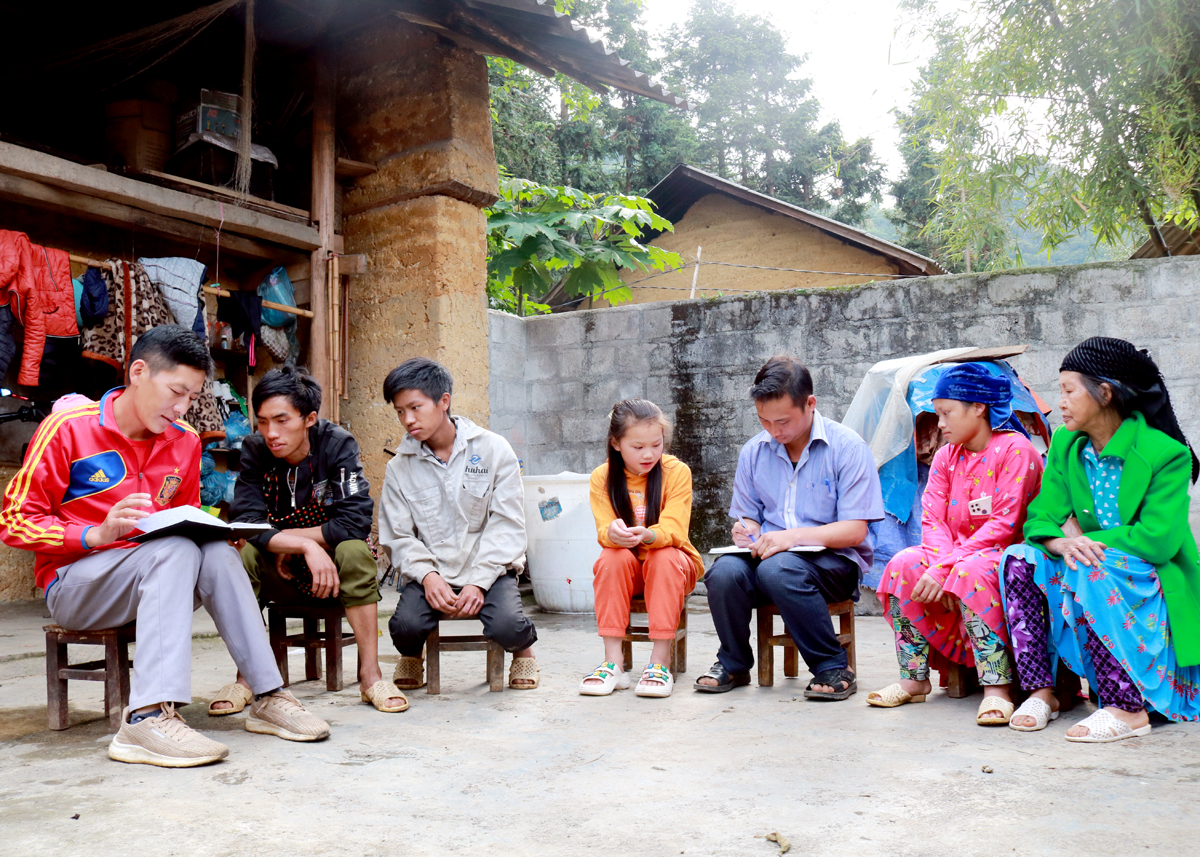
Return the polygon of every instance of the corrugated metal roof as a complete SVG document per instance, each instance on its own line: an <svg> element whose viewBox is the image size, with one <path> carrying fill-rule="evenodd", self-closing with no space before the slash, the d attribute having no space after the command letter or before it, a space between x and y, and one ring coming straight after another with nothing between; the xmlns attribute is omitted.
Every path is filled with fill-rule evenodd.
<svg viewBox="0 0 1200 857"><path fill-rule="evenodd" d="M737 200L805 223L842 240L884 255L899 266L901 274L912 276L945 274L949 273L934 260L855 228L767 195L749 189L736 183L688 165L680 164L646 194L657 204L658 213L673 223L677 223L700 198L714 192L722 193Z"/></svg>
<svg viewBox="0 0 1200 857"><path fill-rule="evenodd" d="M598 34L554 8L554 0L393 0L389 5L400 19L432 29L462 47L487 55L507 57L548 76L557 70L603 94L608 94L611 87L686 109L691 105L631 66L606 44Z"/></svg>
<svg viewBox="0 0 1200 857"><path fill-rule="evenodd" d="M1200 254L1200 229L1190 232L1173 224L1169 224L1160 228L1160 232L1170 256L1183 256ZM1165 255L1153 239L1149 239L1138 248L1130 258L1134 259L1159 258Z"/></svg>

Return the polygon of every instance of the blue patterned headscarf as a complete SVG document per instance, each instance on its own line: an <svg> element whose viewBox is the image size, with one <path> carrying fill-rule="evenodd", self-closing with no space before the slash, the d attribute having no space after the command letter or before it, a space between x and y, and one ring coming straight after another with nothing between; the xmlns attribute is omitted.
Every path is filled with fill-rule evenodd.
<svg viewBox="0 0 1200 857"><path fill-rule="evenodd" d="M980 403L988 406L990 425L994 431L1016 431L1028 437L1028 433L1012 412L1012 389L1008 378L993 373L979 363L960 364L942 373L937 380L932 399L948 399L971 403Z"/></svg>

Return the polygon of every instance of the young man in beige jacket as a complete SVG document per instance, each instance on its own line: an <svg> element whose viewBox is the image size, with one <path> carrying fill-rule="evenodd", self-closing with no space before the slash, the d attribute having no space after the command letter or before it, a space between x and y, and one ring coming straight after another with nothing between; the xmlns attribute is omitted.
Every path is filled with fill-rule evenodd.
<svg viewBox="0 0 1200 857"><path fill-rule="evenodd" d="M515 689L536 689L540 676L532 647L538 637L533 623L523 614L516 578L525 563L526 543L522 484L518 460L506 439L450 412L452 378L444 366L426 358L412 358L387 375L383 398L393 406L407 434L386 469L379 508L379 539L393 566L400 574L400 600L388 628L401 657L393 679L403 691L425 685L422 651L427 637L441 619L480 618L484 634L514 655L508 685Z"/></svg>

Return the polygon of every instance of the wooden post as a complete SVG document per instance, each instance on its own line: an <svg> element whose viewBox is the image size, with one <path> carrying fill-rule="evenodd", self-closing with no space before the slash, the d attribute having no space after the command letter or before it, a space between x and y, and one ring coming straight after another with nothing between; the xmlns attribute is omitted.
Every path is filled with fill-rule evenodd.
<svg viewBox="0 0 1200 857"><path fill-rule="evenodd" d="M694 270L693 279L689 296L689 298L695 298L698 276L701 260L702 246L698 245L696 257L696 266Z"/></svg>
<svg viewBox="0 0 1200 857"><path fill-rule="evenodd" d="M329 340L328 271L328 256L334 245L335 171L336 167L335 126L336 69L333 50L327 36L317 46L314 85L312 191L311 216L317 225L321 244L311 255L311 309L313 313L309 352L309 368L324 390L322 416L329 416L332 407Z"/></svg>
<svg viewBox="0 0 1200 857"><path fill-rule="evenodd" d="M335 423L340 421L340 398L342 390L342 376L341 365L343 357L341 350L342 337L341 330L341 276L338 256L334 255L331 260L330 280L332 288L329 307L332 324L331 350L332 356L331 378L333 389L330 417Z"/></svg>

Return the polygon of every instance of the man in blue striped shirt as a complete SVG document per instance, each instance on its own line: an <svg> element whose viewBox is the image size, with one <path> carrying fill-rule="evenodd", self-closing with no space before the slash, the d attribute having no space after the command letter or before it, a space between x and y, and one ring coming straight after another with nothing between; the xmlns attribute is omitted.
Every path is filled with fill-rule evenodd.
<svg viewBox="0 0 1200 857"><path fill-rule="evenodd" d="M856 433L818 413L809 370L798 359L777 355L759 370L750 391L763 431L745 444L739 456L730 515L736 520L732 533L735 544L749 553L721 555L705 575L709 604L721 645L715 665L693 685L700 692L720 693L749 683L754 657L750 644L750 622L754 606L774 603L814 678L804 692L807 699L844 700L856 691L856 680L830 621L827 604L858 597L858 582L873 560L867 523L884 518L878 473L868 446Z"/></svg>

